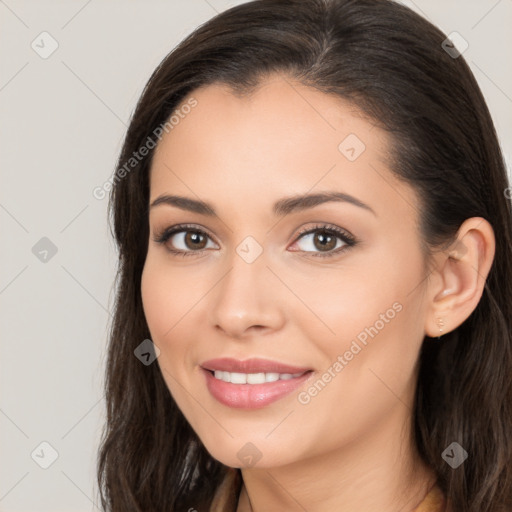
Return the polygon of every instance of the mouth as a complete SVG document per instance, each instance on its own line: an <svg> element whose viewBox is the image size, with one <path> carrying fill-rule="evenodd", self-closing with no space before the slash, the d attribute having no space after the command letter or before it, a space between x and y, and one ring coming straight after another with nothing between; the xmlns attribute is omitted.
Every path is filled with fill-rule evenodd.
<svg viewBox="0 0 512 512"><path fill-rule="evenodd" d="M255 409L264 407L287 396L312 376L313 370L309 368L295 366L262 359L253 359L242 361L225 358L206 361L200 365L202 371L206 379L206 385L210 393L217 401L229 407L244 409Z"/></svg>
<svg viewBox="0 0 512 512"><path fill-rule="evenodd" d="M225 382L239 385L242 384L247 384L252 385L273 382L280 380L288 380L300 377L309 371L296 373L292 374L288 373L263 372L255 373L248 373L230 372L217 370L215 371L207 370L213 375L215 379L221 380Z"/></svg>
<svg viewBox="0 0 512 512"><path fill-rule="evenodd" d="M292 375L301 374L312 369L305 367L301 367L269 360L259 358L255 358L244 360L239 360L231 358L219 358L206 361L201 364L202 368L212 371L221 371L231 373L253 374L266 373L290 374Z"/></svg>

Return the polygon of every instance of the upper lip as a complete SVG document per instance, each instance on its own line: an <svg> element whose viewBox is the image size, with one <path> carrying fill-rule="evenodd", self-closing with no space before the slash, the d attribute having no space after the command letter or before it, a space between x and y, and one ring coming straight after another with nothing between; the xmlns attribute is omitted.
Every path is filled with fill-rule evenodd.
<svg viewBox="0 0 512 512"><path fill-rule="evenodd" d="M294 366L270 360L258 358L253 358L244 360L240 360L229 358L218 358L205 361L200 365L205 369L213 371L222 371L244 373L288 373L292 374L303 373L312 369L311 368Z"/></svg>

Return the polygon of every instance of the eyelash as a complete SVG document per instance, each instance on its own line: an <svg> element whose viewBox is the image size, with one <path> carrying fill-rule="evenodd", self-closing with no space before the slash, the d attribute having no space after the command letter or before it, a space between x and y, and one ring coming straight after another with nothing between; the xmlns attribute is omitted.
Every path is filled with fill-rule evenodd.
<svg viewBox="0 0 512 512"><path fill-rule="evenodd" d="M309 234L319 231L323 232L329 235L334 235L342 240L346 244L342 247L325 253L305 251L306 253L316 257L324 258L333 257L355 246L358 242L355 237L344 230L335 226L327 224L319 224L312 228L306 228L302 230L297 234L296 241ZM193 225L187 224L180 224L164 230L154 236L153 240L157 243L163 245L175 234L182 232L192 231L211 238L205 231ZM184 251L168 248L166 249L177 256L192 256L207 250L205 249Z"/></svg>

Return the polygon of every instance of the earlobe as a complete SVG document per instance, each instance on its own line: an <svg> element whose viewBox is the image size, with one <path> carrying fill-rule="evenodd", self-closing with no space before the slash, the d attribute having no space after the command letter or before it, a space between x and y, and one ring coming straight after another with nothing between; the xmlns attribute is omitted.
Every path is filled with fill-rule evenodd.
<svg viewBox="0 0 512 512"><path fill-rule="evenodd" d="M430 302L426 319L425 334L430 337L439 337L455 329L467 319L478 305L494 258L495 250L495 241L494 232L489 222L480 217L474 217L466 220L460 227L454 242L447 250L440 251L435 257L436 263L435 273L437 278L431 281Z"/></svg>

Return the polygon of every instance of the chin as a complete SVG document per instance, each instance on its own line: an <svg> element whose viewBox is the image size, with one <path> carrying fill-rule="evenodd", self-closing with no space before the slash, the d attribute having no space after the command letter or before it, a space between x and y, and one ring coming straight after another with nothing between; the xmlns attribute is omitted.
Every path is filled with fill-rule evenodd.
<svg viewBox="0 0 512 512"><path fill-rule="evenodd" d="M292 463L297 460L297 454L295 450L282 444L278 438L272 442L262 436L262 441L255 439L256 436L247 436L250 438L233 438L225 439L222 445L216 440L207 441L203 443L205 447L212 457L223 464L230 467L243 469L255 467L261 469L276 467Z"/></svg>

